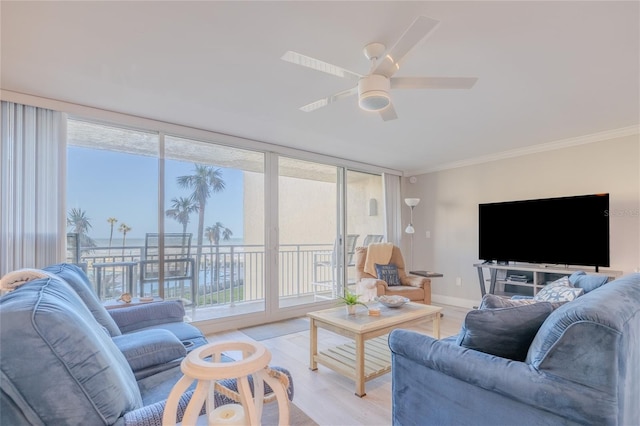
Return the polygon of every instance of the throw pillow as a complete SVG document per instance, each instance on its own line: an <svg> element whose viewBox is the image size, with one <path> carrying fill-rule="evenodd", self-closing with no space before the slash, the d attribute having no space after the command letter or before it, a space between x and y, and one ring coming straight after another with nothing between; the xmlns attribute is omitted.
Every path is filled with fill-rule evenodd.
<svg viewBox="0 0 640 426"><path fill-rule="evenodd" d="M492 309L519 306L537 303L537 301L530 299L510 299L502 297L492 294L485 294L482 299L479 309Z"/></svg>
<svg viewBox="0 0 640 426"><path fill-rule="evenodd" d="M534 300L540 301L557 302L566 302L571 301L584 294L584 290L581 288L574 288L571 284L568 277L564 277L545 286L534 296Z"/></svg>
<svg viewBox="0 0 640 426"><path fill-rule="evenodd" d="M541 325L553 310L551 304L546 302L495 309L480 309L470 311L466 316L457 339L457 344L463 347L512 360L523 361L526 357L529 347Z"/></svg>
<svg viewBox="0 0 640 426"><path fill-rule="evenodd" d="M565 276L562 277L552 282L546 282L545 286L550 288L558 286L573 287L572 283L570 282L569 277Z"/></svg>
<svg viewBox="0 0 640 426"><path fill-rule="evenodd" d="M385 265L375 264L376 271L378 279L385 281L389 286L397 286L401 285L398 273L397 267L395 264L391 264Z"/></svg>
<svg viewBox="0 0 640 426"><path fill-rule="evenodd" d="M491 294L486 294L483 298L479 309L492 309L510 307L518 306L536 303L541 303L530 296L520 296L516 295L509 299ZM552 307L554 310L567 302L551 302Z"/></svg>
<svg viewBox="0 0 640 426"><path fill-rule="evenodd" d="M585 294L592 291L608 282L608 278L606 275L602 275L596 274L588 275L583 271L578 271L569 276L569 280L574 287L578 287L583 289Z"/></svg>

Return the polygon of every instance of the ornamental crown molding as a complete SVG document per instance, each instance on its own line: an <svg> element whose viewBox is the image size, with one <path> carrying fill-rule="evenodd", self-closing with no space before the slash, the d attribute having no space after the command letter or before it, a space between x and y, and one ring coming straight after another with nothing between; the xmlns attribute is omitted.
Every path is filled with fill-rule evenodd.
<svg viewBox="0 0 640 426"><path fill-rule="evenodd" d="M544 143L482 156L471 159L442 164L434 167L404 172L403 176L410 176L463 167L485 163L493 161L505 159L554 150L597 142L640 134L640 124L627 127L609 130L601 132Z"/></svg>

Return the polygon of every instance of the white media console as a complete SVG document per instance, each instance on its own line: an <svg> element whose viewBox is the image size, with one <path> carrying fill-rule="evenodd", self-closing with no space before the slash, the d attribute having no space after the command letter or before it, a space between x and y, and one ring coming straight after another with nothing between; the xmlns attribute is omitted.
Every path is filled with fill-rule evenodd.
<svg viewBox="0 0 640 426"><path fill-rule="evenodd" d="M555 280L563 276L568 276L577 271L583 271L588 274L598 274L608 276L610 281L622 275L622 271L607 270L601 269L597 272L592 268L548 266L538 264L516 263L511 263L507 264L489 263L480 263L474 264L478 272L481 295L484 296L486 292L485 285L484 268L488 268L490 277L487 281L490 283L488 293L507 296L518 295L524 295L533 296L547 283Z"/></svg>

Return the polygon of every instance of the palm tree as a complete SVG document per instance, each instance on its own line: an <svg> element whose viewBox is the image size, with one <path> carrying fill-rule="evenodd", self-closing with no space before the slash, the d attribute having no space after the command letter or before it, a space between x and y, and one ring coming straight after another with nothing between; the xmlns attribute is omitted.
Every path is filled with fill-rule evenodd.
<svg viewBox="0 0 640 426"><path fill-rule="evenodd" d="M126 234L132 230L133 229L124 223L121 223L118 230L123 233L122 248L122 255L124 261L125 252Z"/></svg>
<svg viewBox="0 0 640 426"><path fill-rule="evenodd" d="M205 208L208 200L214 192L222 192L225 188L225 183L222 177L222 173L220 169L205 165L195 164L194 174L190 175L177 177L177 182L181 187L193 190L190 198L197 204L199 216L198 221L196 266L196 271L200 270L199 265L202 249L204 230L204 220Z"/></svg>
<svg viewBox="0 0 640 426"><path fill-rule="evenodd" d="M174 219L183 226L183 238L186 238L187 227L190 222L190 214L198 211L199 207L191 197L182 197L176 198L174 197L171 201L171 208L165 211L167 217ZM185 242L183 239L183 251L184 249Z"/></svg>
<svg viewBox="0 0 640 426"><path fill-rule="evenodd" d="M78 244L82 247L92 248L97 246L94 240L88 236L88 232L92 227L90 220L85 211L79 208L73 208L68 212L67 225L70 229L70 231L78 234Z"/></svg>
<svg viewBox="0 0 640 426"><path fill-rule="evenodd" d="M230 229L226 227L220 222L216 222L213 226L208 226L205 231L205 235L208 239L211 245L216 245L216 251L214 271L214 275L216 284L216 288L220 289L219 288L219 243L221 236L224 241L228 241L233 234L233 233Z"/></svg>
<svg viewBox="0 0 640 426"><path fill-rule="evenodd" d="M110 233L108 253L109 257L110 255L110 250L112 245L112 241L114 228L115 223L119 220L113 217L109 217L107 220L107 221L110 225Z"/></svg>

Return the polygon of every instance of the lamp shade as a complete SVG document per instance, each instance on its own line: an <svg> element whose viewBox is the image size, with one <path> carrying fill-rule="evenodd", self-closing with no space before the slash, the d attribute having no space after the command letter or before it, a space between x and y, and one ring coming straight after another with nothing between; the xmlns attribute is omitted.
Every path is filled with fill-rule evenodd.
<svg viewBox="0 0 640 426"><path fill-rule="evenodd" d="M418 205L420 201L420 198L405 198L404 200L406 204L410 207L414 207Z"/></svg>
<svg viewBox="0 0 640 426"><path fill-rule="evenodd" d="M415 232L415 230L411 223L405 229L405 233L410 234L414 234Z"/></svg>

